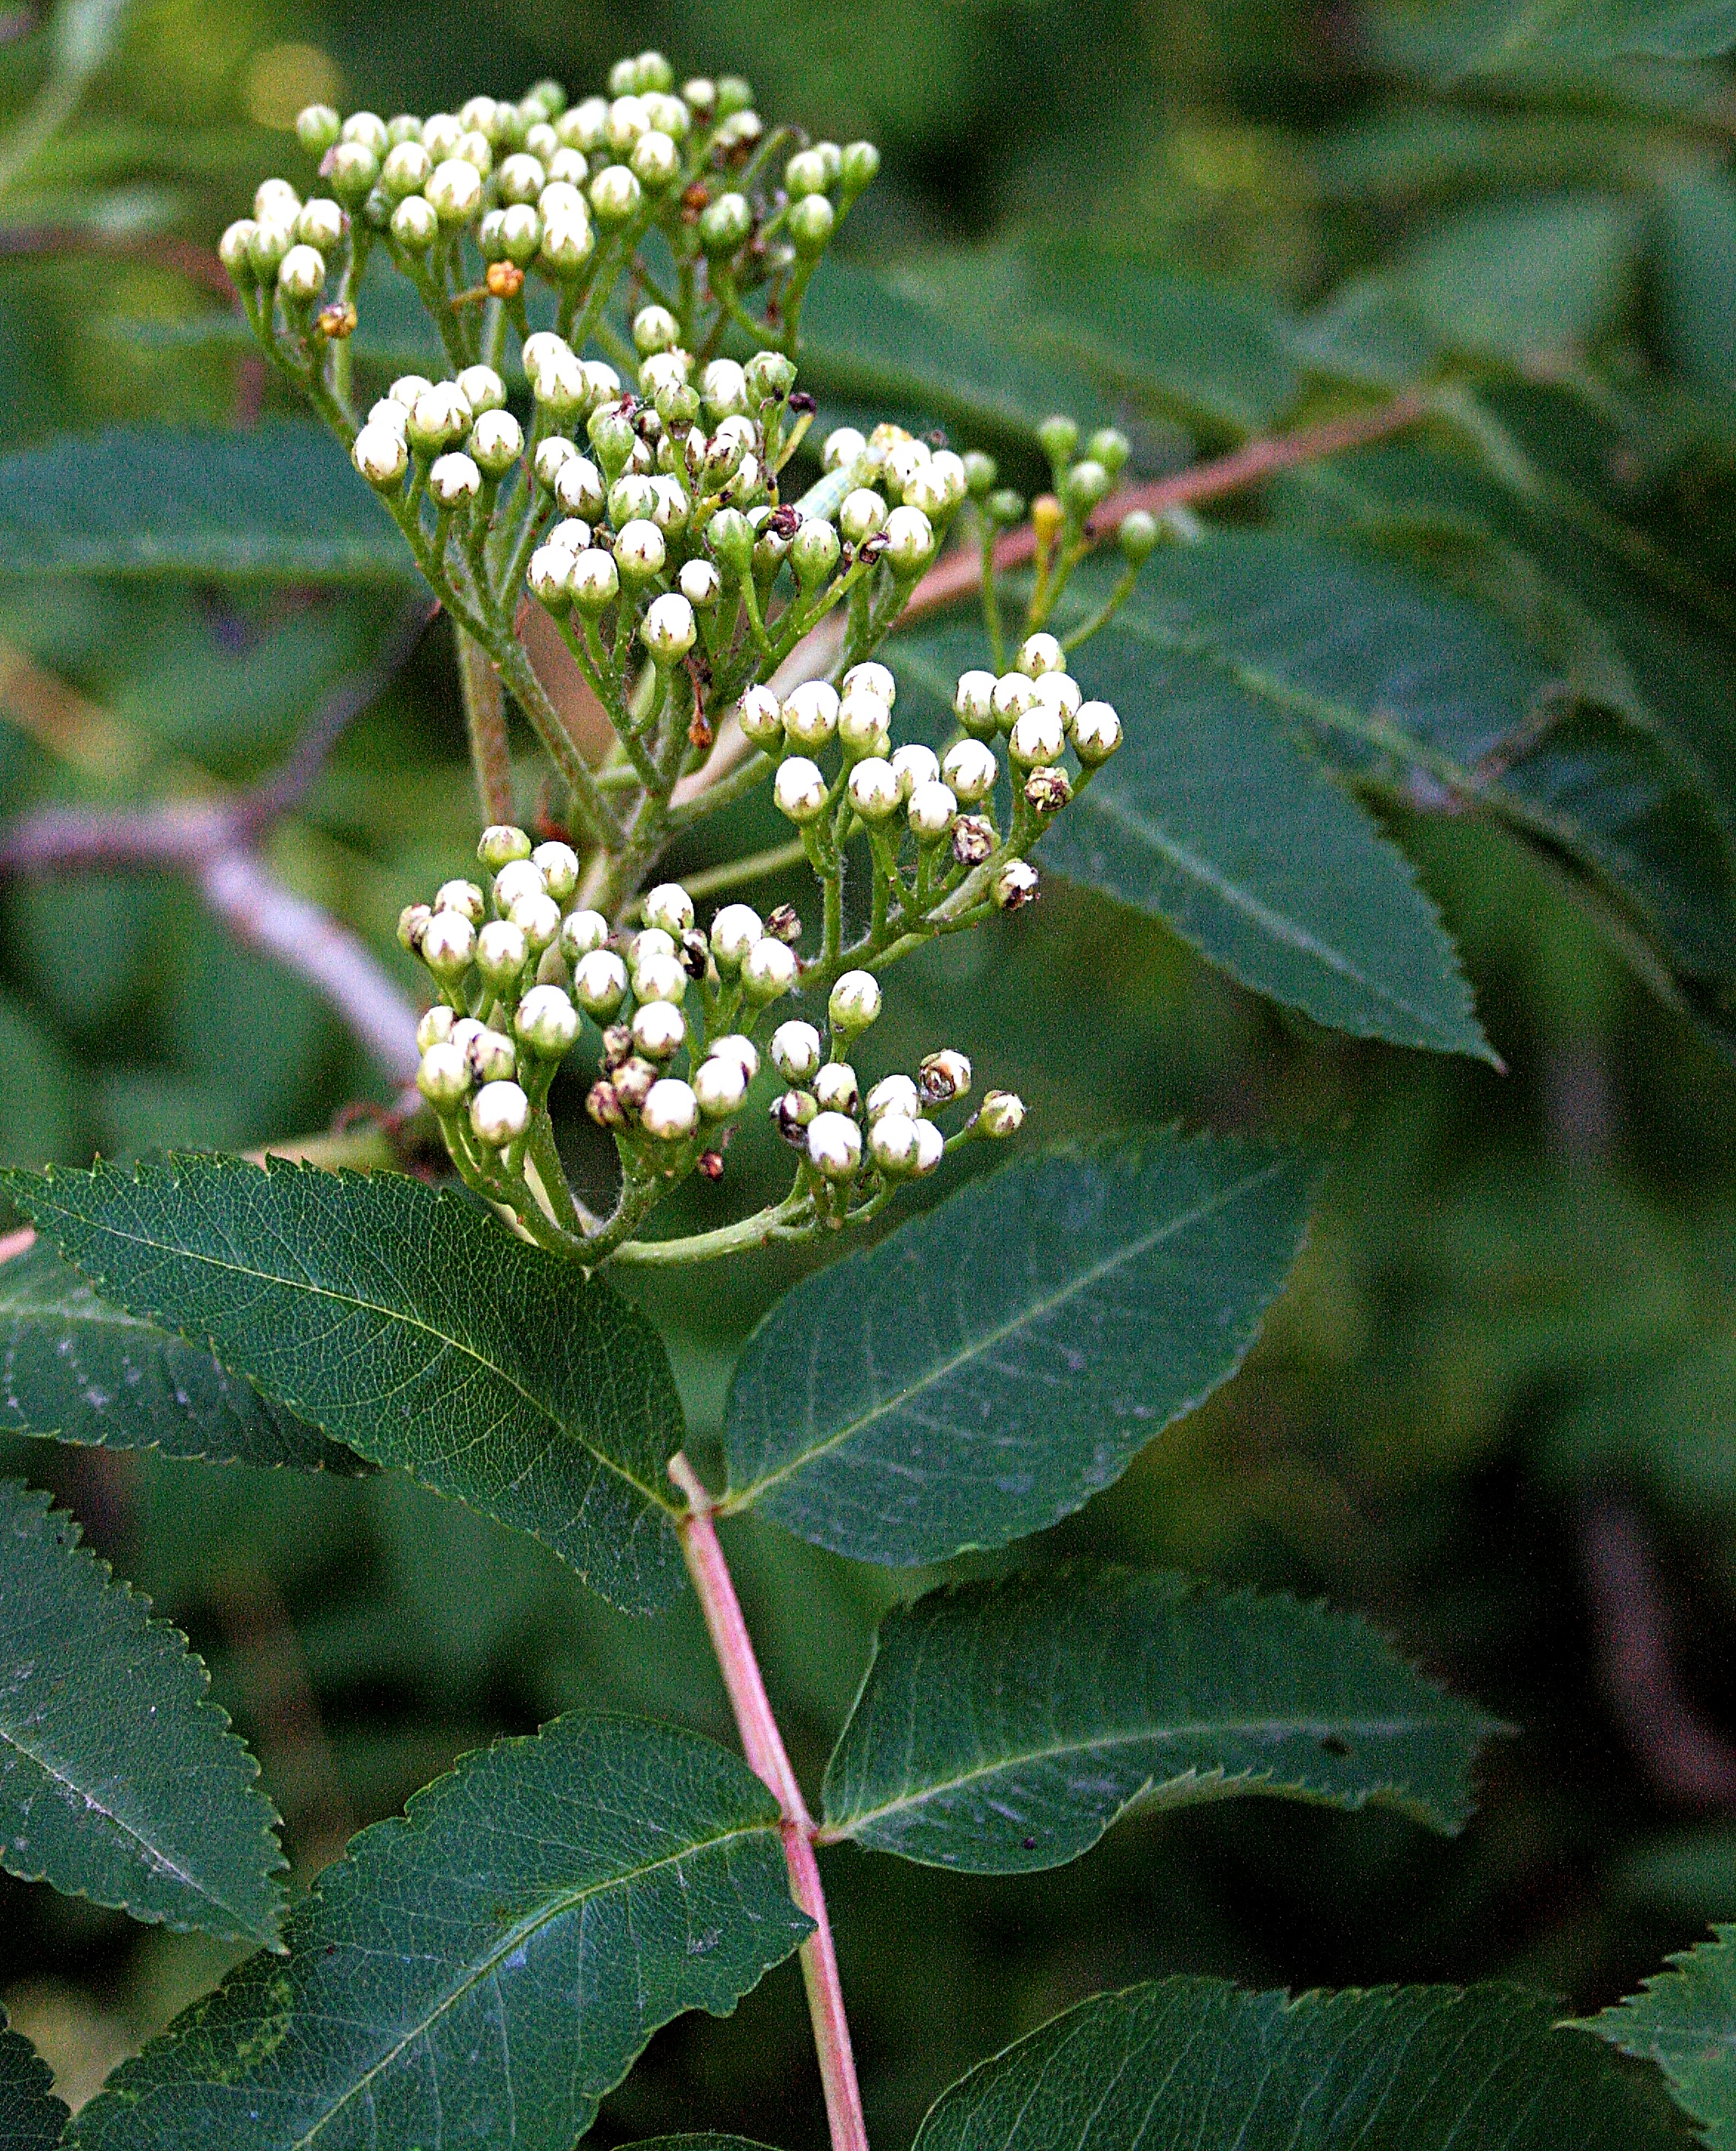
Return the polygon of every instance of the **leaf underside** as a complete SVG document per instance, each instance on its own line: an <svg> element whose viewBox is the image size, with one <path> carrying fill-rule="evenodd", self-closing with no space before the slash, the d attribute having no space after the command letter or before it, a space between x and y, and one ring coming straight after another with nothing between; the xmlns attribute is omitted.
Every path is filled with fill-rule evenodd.
<svg viewBox="0 0 1736 2151"><path fill-rule="evenodd" d="M1710 2151L1736 2151L1736 1925L1717 1926L1714 1939L1670 1958L1671 1969L1646 1979L1644 1992L1605 2009L1583 2026L1630 2056L1657 2062L1678 2102L1703 2127Z"/></svg>
<svg viewBox="0 0 1736 2151"><path fill-rule="evenodd" d="M1509 1987L1390 1988L1300 1996L1246 1992L1220 1979L1174 1977L1086 2002L983 2064L943 2094L924 2120L914 2151L1658 2151L1688 2142L1662 2094L1599 2055L1594 2043L1556 2028L1550 1999Z"/></svg>
<svg viewBox="0 0 1736 2151"><path fill-rule="evenodd" d="M256 1764L207 1695L207 1673L175 1629L149 1617L149 1607L80 1545L78 1524L20 1482L0 1480L0 1867L149 1921L261 1943L273 1941L282 1899L272 1809L256 1786Z"/></svg>
<svg viewBox="0 0 1736 2151"><path fill-rule="evenodd" d="M187 1156L124 1170L0 1172L0 1184L104 1297L154 1323L207 1341L221 1362L327 1436L547 1543L600 1594L628 1612L655 1611L683 1587L666 1466L683 1436L681 1409L664 1349L653 1329L607 1287L514 1238L468 1200L398 1174L335 1175L296 1163Z"/></svg>
<svg viewBox="0 0 1736 2151"><path fill-rule="evenodd" d="M1167 1807L1243 1793L1286 1794L1344 1806L1387 1805L1442 1830L1455 1830L1469 1814L1469 1769L1493 1722L1419 1675L1363 1622L1285 1597L1222 1592L1178 1575L1065 1569L944 1588L891 1613L881 1627L871 1668L827 1771L822 1799L828 1831L911 1859L970 1872L1014 1872L1058 1865L1086 1850L1129 1804L1146 1798Z"/></svg>
<svg viewBox="0 0 1736 2151"><path fill-rule="evenodd" d="M632 1718L572 1715L473 1754L411 1801L406 1815L364 1830L290 1918L287 1959L254 1958L121 2070L73 2123L68 2143L99 2151L376 2151L376 2147L498 2147L502 2151L568 2151L659 2027L690 2008L723 2014L803 1939L810 1924L791 1902L774 1800L743 1762L696 1735Z"/></svg>
<svg viewBox="0 0 1736 2151"><path fill-rule="evenodd" d="M69 2114L65 2104L53 2093L51 2072L25 2037L9 2027L3 2007L0 2009L0 2146L6 2151L49 2151L59 2143Z"/></svg>
<svg viewBox="0 0 1736 2151"><path fill-rule="evenodd" d="M1000 1546L1053 1524L1118 1477L1140 1448L1234 1371L1290 1267L1303 1230L1314 1180L1312 1162L1295 1152L1237 1141L1161 1134L1116 1146L1035 1156L979 1180L878 1243L807 1279L781 1302L749 1339L732 1379L724 1431L732 1507L752 1505L802 1537L857 1558L897 1566L942 1558L966 1547Z"/></svg>

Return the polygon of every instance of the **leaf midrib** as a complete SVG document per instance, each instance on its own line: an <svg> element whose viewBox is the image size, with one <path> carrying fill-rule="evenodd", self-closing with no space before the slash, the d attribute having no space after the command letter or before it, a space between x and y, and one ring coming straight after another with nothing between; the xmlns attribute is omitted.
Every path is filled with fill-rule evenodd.
<svg viewBox="0 0 1736 2151"><path fill-rule="evenodd" d="M438 1329L423 1318L326 1286L292 1280L230 1260L224 1260L195 1249L159 1242L145 1234L127 1231L110 1223L78 1219L89 1228L159 1256L196 1263L217 1272L372 1314L418 1331L450 1349L456 1350L519 1395L533 1411L560 1435L575 1440L598 1464L630 1485L655 1507L672 1516L679 1513L675 1504L588 1440L581 1429L568 1426L549 1405L528 1390L516 1377L470 1344ZM309 1410L307 1416L317 1425L318 1416Z"/></svg>
<svg viewBox="0 0 1736 2151"><path fill-rule="evenodd" d="M1235 1201L1287 1171L1294 1161L1279 1156L1220 1192L1215 1198L1170 1220L1143 1238L1126 1243L1045 1297L1025 1305L1015 1317L972 1340L966 1348L941 1362L921 1379L883 1399L823 1440L804 1450L777 1469L738 1489L732 1488L717 1505L719 1511L736 1510L760 1499L769 1488L854 1436L878 1419L907 1404L1023 1328L1051 1313L1126 1262L1147 1253L1167 1239L1221 1212Z"/></svg>
<svg viewBox="0 0 1736 2151"><path fill-rule="evenodd" d="M350 2085L291 2145L291 2151L306 2151L350 2101L361 2093L409 2047L486 1978L493 1976L507 1957L553 1921L610 1890L633 1886L660 1870L742 1840L776 1833L775 1821L738 1825L590 1886L568 1889L536 1916L524 1920L506 1931L492 1951L469 1969L465 1978L443 1994L438 2002Z"/></svg>

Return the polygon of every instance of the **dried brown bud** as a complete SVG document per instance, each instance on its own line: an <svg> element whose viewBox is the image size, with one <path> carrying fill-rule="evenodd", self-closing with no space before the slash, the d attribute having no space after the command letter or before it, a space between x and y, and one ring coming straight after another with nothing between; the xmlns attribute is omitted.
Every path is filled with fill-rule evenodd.
<svg viewBox="0 0 1736 2151"><path fill-rule="evenodd" d="M765 931L771 938L792 946L802 936L802 923L792 905L783 903L775 907L766 919Z"/></svg>
<svg viewBox="0 0 1736 2151"><path fill-rule="evenodd" d="M600 1081L592 1086L587 1096L586 1111L599 1127L615 1129L625 1126L626 1117L615 1089L610 1082Z"/></svg>
<svg viewBox="0 0 1736 2151"><path fill-rule="evenodd" d="M712 726L702 711L696 710L688 730L688 738L691 745L700 749L709 748L714 742L715 735Z"/></svg>
<svg viewBox="0 0 1736 2151"><path fill-rule="evenodd" d="M769 1110L769 1116L781 1137L796 1148L806 1148L806 1126L815 1118L818 1110L817 1101L809 1092L792 1089L776 1100Z"/></svg>
<svg viewBox="0 0 1736 2151"><path fill-rule="evenodd" d="M633 1035L630 1026L625 1024L611 1025L603 1032L603 1067L612 1073L632 1057L634 1048Z"/></svg>
<svg viewBox="0 0 1736 2151"><path fill-rule="evenodd" d="M681 934L679 953L683 966L689 976L696 979L703 979L710 960L709 944L705 934L693 929L688 929Z"/></svg>
<svg viewBox="0 0 1736 2151"><path fill-rule="evenodd" d="M402 908L397 924L397 937L401 945L407 953L419 953L423 932L433 916L432 908L425 903L413 903Z"/></svg>
<svg viewBox="0 0 1736 2151"><path fill-rule="evenodd" d="M1064 770L1053 767L1039 767L1030 771L1024 787L1024 797L1035 811L1046 817L1057 812L1070 802L1072 796L1071 785Z"/></svg>
<svg viewBox="0 0 1736 2151"><path fill-rule="evenodd" d="M714 1182L721 1179L724 1171L724 1161L722 1156L716 1150L707 1150L701 1153L696 1162L696 1169L704 1177Z"/></svg>
<svg viewBox="0 0 1736 2151"><path fill-rule="evenodd" d="M351 336L357 329L358 316L354 303L346 301L331 302L321 309L315 321L317 332L328 340L341 341Z"/></svg>
<svg viewBox="0 0 1736 2151"><path fill-rule="evenodd" d="M524 271L510 261L499 261L488 265L484 280L487 291L491 296L509 300L519 293L524 283Z"/></svg>
<svg viewBox="0 0 1736 2151"><path fill-rule="evenodd" d="M974 866L984 861L995 849L995 838L993 828L984 817L966 815L959 817L954 825L951 843L953 857L961 865Z"/></svg>
<svg viewBox="0 0 1736 2151"><path fill-rule="evenodd" d="M614 1088L624 1110L636 1115L661 1071L643 1058L635 1057L625 1062L615 1074Z"/></svg>

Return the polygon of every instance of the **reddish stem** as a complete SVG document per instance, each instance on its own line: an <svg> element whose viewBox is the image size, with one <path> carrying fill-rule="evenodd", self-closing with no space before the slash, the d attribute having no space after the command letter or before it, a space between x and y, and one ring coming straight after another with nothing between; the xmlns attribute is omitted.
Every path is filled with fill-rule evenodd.
<svg viewBox="0 0 1736 2151"><path fill-rule="evenodd" d="M868 2151L868 2142L835 1951L812 1843L815 1828L782 1743L712 1519L711 1497L683 1453L670 1463L669 1474L690 1503L676 1529L735 1714L748 1763L777 1799L793 1900L815 1923L814 1931L802 1946L801 1958L826 2102L833 2151Z"/></svg>

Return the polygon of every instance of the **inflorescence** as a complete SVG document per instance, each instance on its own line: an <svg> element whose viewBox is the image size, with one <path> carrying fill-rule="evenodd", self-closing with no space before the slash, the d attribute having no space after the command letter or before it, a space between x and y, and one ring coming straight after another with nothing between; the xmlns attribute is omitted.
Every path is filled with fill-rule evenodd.
<svg viewBox="0 0 1736 2151"><path fill-rule="evenodd" d="M994 542L1027 514L990 460L888 425L828 433L817 482L787 501L782 480L813 419L792 357L807 285L836 228L878 165L872 144L814 143L761 121L739 80L690 80L676 94L667 62L650 53L616 66L609 96L569 105L559 84L423 119L308 109L297 129L328 192L306 197L273 178L221 248L261 344L339 434L456 625L526 713L565 788L564 841L542 843L499 820L478 848L489 883L450 882L400 923L442 996L423 1024L421 1084L461 1174L543 1243L581 1260L686 1258L863 1220L965 1138L1014 1133L1025 1108L996 1091L949 1137L934 1118L970 1091L970 1064L946 1050L861 1093L848 1052L880 1009L879 972L902 954L1034 898L1030 848L1121 741L1116 711L1081 695L1067 655L1121 605L1159 532L1148 515L1120 519L1124 574L1100 608L1060 640L1047 626L1129 451L1122 436L1053 418L1040 431L1055 487L1031 506L1035 561L1019 649L1009 664ZM958 680L952 744L893 743L893 675L873 657L963 516L980 544L990 670ZM701 932L690 895L673 883L635 895L679 833L767 780L819 885L819 945L802 956L798 919L726 902ZM658 1198L690 1172L721 1173L722 1142L761 1070L760 1032L787 994L827 1005L827 1035L800 1019L776 1024L765 1048L787 1087L771 1112L799 1157L789 1195L742 1225L673 1242L630 1239ZM352 342L376 256L411 279L436 326L448 374L401 376L358 413ZM562 1173L546 1106L554 1069L578 1042L587 1015L603 1033L590 1115L616 1139L623 1182L613 1216L591 1217ZM563 721L519 637L526 595L553 620L615 734L613 752L594 767ZM852 846L873 879L867 928L847 946L842 888ZM478 767L498 814L504 746Z"/></svg>

